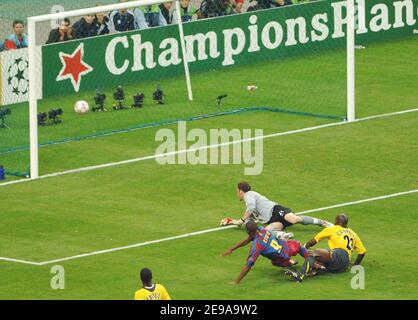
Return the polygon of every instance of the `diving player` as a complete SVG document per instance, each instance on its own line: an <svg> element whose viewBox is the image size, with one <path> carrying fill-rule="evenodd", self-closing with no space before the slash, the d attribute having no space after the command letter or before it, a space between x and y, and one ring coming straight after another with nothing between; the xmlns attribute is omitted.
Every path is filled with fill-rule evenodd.
<svg viewBox="0 0 418 320"><path fill-rule="evenodd" d="M247 259L247 262L242 271L234 283L239 284L241 280L245 277L255 263L260 254L261 255L271 260L272 265L284 267L296 264L289 259L298 254L305 258L308 256L308 251L296 241L292 240L282 240L278 239L273 235L264 227L258 227L254 221L248 221L245 228L250 236L233 247L224 252L222 256L228 256L235 250L246 245L251 242L252 242L249 255Z"/></svg>
<svg viewBox="0 0 418 320"><path fill-rule="evenodd" d="M258 220L262 223L267 224L266 228L278 238L290 238L294 235L291 233L285 233L283 230L287 227L296 224L308 225L312 224L324 227L332 226L332 224L327 221L307 216L299 216L293 213L291 209L282 206L277 203L270 200L255 191L251 191L251 186L246 182L240 182L237 186L237 197L246 204L246 210L241 219L236 221L228 218L224 219L221 223L221 225L233 224L240 225L244 224L248 219L252 218Z"/></svg>

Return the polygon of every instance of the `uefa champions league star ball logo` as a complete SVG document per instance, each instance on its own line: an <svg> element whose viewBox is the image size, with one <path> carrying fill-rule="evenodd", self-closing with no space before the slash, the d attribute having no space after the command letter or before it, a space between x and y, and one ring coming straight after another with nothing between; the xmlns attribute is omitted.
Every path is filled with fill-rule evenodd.
<svg viewBox="0 0 418 320"><path fill-rule="evenodd" d="M12 93L18 96L22 96L27 94L29 89L28 74L28 61L23 58L18 58L8 67L8 74L7 83Z"/></svg>

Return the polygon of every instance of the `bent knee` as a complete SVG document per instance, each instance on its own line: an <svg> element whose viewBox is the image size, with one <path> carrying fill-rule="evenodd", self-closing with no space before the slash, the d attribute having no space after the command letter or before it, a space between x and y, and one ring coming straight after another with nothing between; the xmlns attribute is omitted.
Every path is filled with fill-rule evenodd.
<svg viewBox="0 0 418 320"><path fill-rule="evenodd" d="M295 224L299 223L303 220L301 218L293 213L290 213L285 216L285 220L290 223Z"/></svg>

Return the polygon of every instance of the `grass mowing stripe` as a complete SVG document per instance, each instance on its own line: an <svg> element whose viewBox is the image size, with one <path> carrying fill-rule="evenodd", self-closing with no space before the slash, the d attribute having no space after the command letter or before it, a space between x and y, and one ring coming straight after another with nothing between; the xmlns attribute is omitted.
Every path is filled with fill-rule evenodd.
<svg viewBox="0 0 418 320"><path fill-rule="evenodd" d="M265 111L283 113L304 116L343 121L347 119L338 116L315 114L317 113L294 111L289 109L266 107L251 107L247 108L243 108L232 110L200 115L177 119L168 120L164 120L156 122L142 124L127 128L108 131L99 132L91 134L63 139L61 140L51 141L39 144L39 148L63 144L75 141L85 140L131 132L143 129L151 128L169 125L177 124L178 122L185 121L189 122L208 119L222 116L233 115L250 112ZM20 151L26 151L30 150L30 146L26 145L27 146L21 146L0 150L0 156ZM19 174L11 172L8 174L13 174L17 175Z"/></svg>
<svg viewBox="0 0 418 320"><path fill-rule="evenodd" d="M366 121L398 115L414 112L418 111L418 108L382 114L356 119L354 122L335 122L327 124L311 127L276 133L252 138L237 140L230 142L220 144L210 145L202 147L176 151L157 155L153 155L116 162L74 169L55 173L48 174L41 176L36 179L18 180L13 181L0 184L0 187L20 183L60 176L70 174L83 172L112 167L119 166L152 159L191 152L208 149L210 148L226 146L235 144L263 139L299 133L312 131L324 128L337 126Z"/></svg>
<svg viewBox="0 0 418 320"><path fill-rule="evenodd" d="M0 257L0 261L6 261L19 263L24 264L28 264L40 266L61 262L82 258L91 256L103 254L129 249L141 247L163 242L185 238L208 233L220 231L228 229L236 228L236 226L227 226L225 227L220 227L208 229L166 238L143 242L125 246L86 253L68 257L51 260L40 262L35 262L17 259L10 258ZM365 199L343 203L331 206L308 210L296 213L297 215L303 214L327 210L329 209L348 206L368 202L377 201L409 194L418 193L418 189L412 190Z"/></svg>

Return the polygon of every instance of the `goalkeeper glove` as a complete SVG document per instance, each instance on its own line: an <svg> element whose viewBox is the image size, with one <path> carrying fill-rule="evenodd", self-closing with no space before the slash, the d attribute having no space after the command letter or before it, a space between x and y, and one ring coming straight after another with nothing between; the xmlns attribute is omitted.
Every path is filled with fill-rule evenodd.
<svg viewBox="0 0 418 320"><path fill-rule="evenodd" d="M221 226L234 225L238 225L238 226L242 225L243 222L242 219L238 220L235 220L231 218L225 218L221 220L220 224Z"/></svg>

